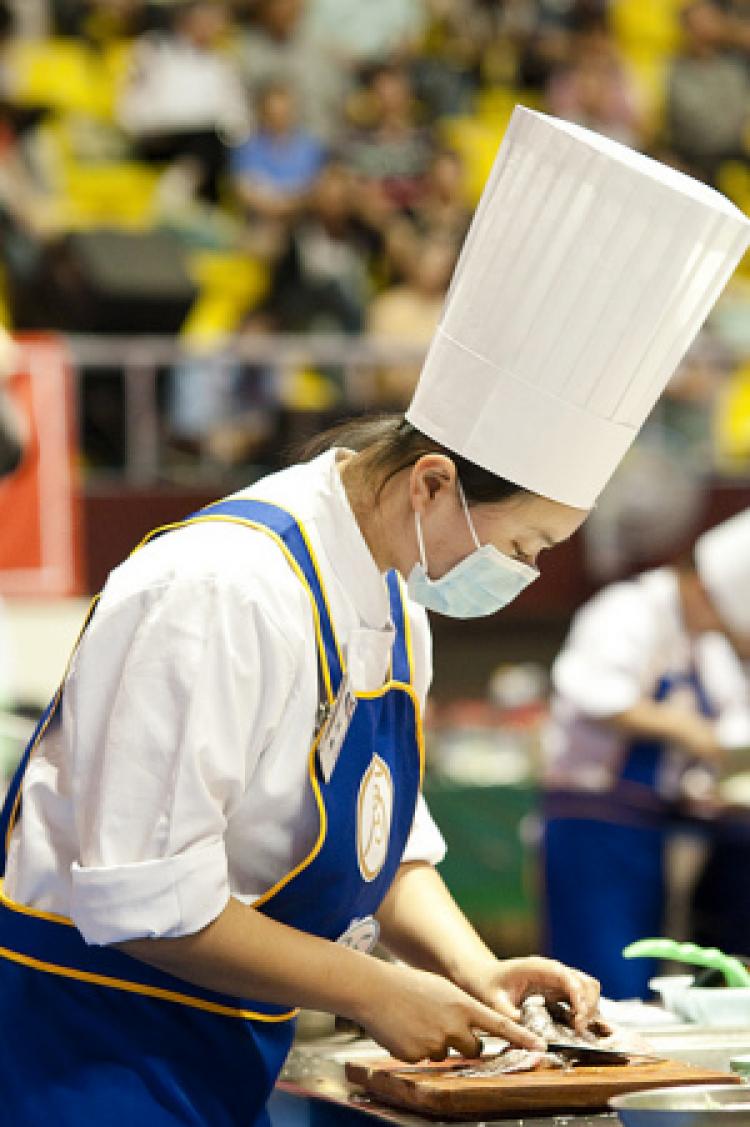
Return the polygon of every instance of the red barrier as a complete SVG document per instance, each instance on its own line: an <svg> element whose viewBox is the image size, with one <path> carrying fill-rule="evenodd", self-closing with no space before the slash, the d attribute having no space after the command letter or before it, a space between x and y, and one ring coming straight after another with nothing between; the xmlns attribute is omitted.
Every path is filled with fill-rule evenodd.
<svg viewBox="0 0 750 1127"><path fill-rule="evenodd" d="M72 402L72 379L64 346L57 338L36 337L20 339L20 369L10 378L9 391L28 421L30 438L20 469L0 482L0 594L14 596L62 596L81 593L83 589L79 547L80 525Z"/></svg>

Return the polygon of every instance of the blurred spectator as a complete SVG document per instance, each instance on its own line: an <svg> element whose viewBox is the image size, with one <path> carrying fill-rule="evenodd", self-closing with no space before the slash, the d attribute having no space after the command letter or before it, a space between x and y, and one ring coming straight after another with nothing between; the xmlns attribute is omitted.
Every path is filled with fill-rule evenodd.
<svg viewBox="0 0 750 1127"><path fill-rule="evenodd" d="M425 354L439 322L445 294L456 259L456 244L452 241L434 236L422 241L414 250L405 282L382 293L373 300L368 311L367 328L370 333L393 342L424 349ZM419 375L421 364L416 363L388 367L379 373L380 401L385 408L403 409L411 397Z"/></svg>
<svg viewBox="0 0 750 1127"><path fill-rule="evenodd" d="M4 277L5 296L17 327L23 327L26 312L41 304L38 299L38 283L42 279L44 266L44 249L49 237L55 234L58 227L50 184L45 178L39 165L32 161L34 130L40 115L39 111L15 105L8 90L14 84L9 78L12 64L6 64L7 49L11 46L15 29L15 19L7 0L0 0L0 264ZM0 356L5 352L0 342Z"/></svg>
<svg viewBox="0 0 750 1127"><path fill-rule="evenodd" d="M307 23L314 38L332 49L348 63L356 65L385 58L410 54L419 44L426 30L428 14L424 0L380 0L371 4L362 4L361 0L308 0Z"/></svg>
<svg viewBox="0 0 750 1127"><path fill-rule="evenodd" d="M747 0L724 0L722 6L725 22L725 42L732 51L746 56L750 55L750 13Z"/></svg>
<svg viewBox="0 0 750 1127"><path fill-rule="evenodd" d="M5 100L11 88L12 59L8 59L9 51L12 46L16 29L16 20L8 0L0 0L0 102L4 114L6 113Z"/></svg>
<svg viewBox="0 0 750 1127"><path fill-rule="evenodd" d="M467 205L464 184L464 171L461 157L454 150L440 149L434 155L427 170L420 195L409 210L409 214L418 232L423 236L443 237L459 243L466 234L471 218L471 210Z"/></svg>
<svg viewBox="0 0 750 1127"><path fill-rule="evenodd" d="M518 81L522 87L535 90L544 90L555 73L570 61L571 34L579 18L604 10L607 0L521 0L514 4L513 22L520 49Z"/></svg>
<svg viewBox="0 0 750 1127"><path fill-rule="evenodd" d="M350 84L346 67L325 44L316 40L306 22L304 0L258 0L251 26L241 34L238 46L240 64L245 81L254 95L261 89L275 82L285 82L295 92L304 127L326 142L333 141L341 129L342 111Z"/></svg>
<svg viewBox="0 0 750 1127"><path fill-rule="evenodd" d="M356 206L356 187L349 169L337 162L330 162L322 171L313 189L307 210L291 228L286 246L274 268L268 297L264 309L273 327L281 331L336 330L352 333L361 332L369 290L369 261L382 245L380 235L363 221Z"/></svg>
<svg viewBox="0 0 750 1127"><path fill-rule="evenodd" d="M231 169L236 194L252 216L273 220L284 219L298 210L308 190L320 171L324 160L324 147L315 137L300 128L294 94L288 85L276 81L259 91L257 102L258 131L233 150Z"/></svg>
<svg viewBox="0 0 750 1127"><path fill-rule="evenodd" d="M130 36L144 30L147 23L149 4L144 0L52 0L51 7L53 30L56 35L68 37L81 37L97 42Z"/></svg>
<svg viewBox="0 0 750 1127"><path fill-rule="evenodd" d="M592 20L573 36L570 63L551 77L547 91L547 105L552 114L592 129L630 146L643 147L643 118L639 107L637 90L618 51L616 42L607 25L606 18Z"/></svg>
<svg viewBox="0 0 750 1127"><path fill-rule="evenodd" d="M188 358L170 374L167 399L168 436L173 474L182 466L189 474L195 471L196 458L222 472L249 462L268 441L274 424L272 385L273 374L259 366L244 366L223 356Z"/></svg>
<svg viewBox="0 0 750 1127"><path fill-rule="evenodd" d="M219 184L228 156L225 139L242 137L248 126L246 99L238 72L223 52L222 43L230 28L229 9L221 0L177 0L170 31L141 37L135 47L132 69L120 100L119 113L121 124L135 140L141 158L158 162L187 158L196 165L199 194L212 202L218 198Z"/></svg>
<svg viewBox="0 0 750 1127"><path fill-rule="evenodd" d="M671 64L666 95L666 119L669 144L680 160L697 176L712 182L722 161L734 157L747 158L746 132L750 118L750 80L746 61L733 52L734 44L728 39L733 33L734 22L728 19L718 6L705 0L698 0L683 9L682 18L685 40L683 51Z"/></svg>
<svg viewBox="0 0 750 1127"><path fill-rule="evenodd" d="M366 122L349 136L346 147L347 162L363 180L378 188L381 194L396 207L403 208L416 203L423 189L423 181L433 152L433 143L428 130L417 124L415 103L408 74L402 67L383 65L374 70L367 85L364 105Z"/></svg>

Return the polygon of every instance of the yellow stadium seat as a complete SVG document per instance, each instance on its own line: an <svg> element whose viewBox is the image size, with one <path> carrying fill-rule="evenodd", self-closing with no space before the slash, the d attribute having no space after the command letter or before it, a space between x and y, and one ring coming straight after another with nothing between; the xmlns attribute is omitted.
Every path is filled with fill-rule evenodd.
<svg viewBox="0 0 750 1127"><path fill-rule="evenodd" d="M470 115L456 116L443 119L438 125L439 135L444 143L460 154L464 167L464 187L467 204L476 206L490 171L500 143L509 123L513 110L518 103L533 109L540 109L540 99L513 88L501 87L492 87L478 94L474 113Z"/></svg>
<svg viewBox="0 0 750 1127"><path fill-rule="evenodd" d="M542 97L528 92L505 86L487 87L478 93L475 104L475 112L478 120L504 133L516 104L522 104L534 110L542 109Z"/></svg>
<svg viewBox="0 0 750 1127"><path fill-rule="evenodd" d="M152 167L135 162L120 162L97 164L87 164L70 162L65 169L63 187L68 203L69 225L76 229L102 225L144 229L150 225L154 216L154 201L160 173Z"/></svg>
<svg viewBox="0 0 750 1127"><path fill-rule="evenodd" d="M746 214L750 214L750 168L746 162L737 160L727 161L720 167L717 178L717 187L726 195ZM744 256L738 268L738 272L744 276L750 276L750 249Z"/></svg>
<svg viewBox="0 0 750 1127"><path fill-rule="evenodd" d="M267 291L269 279L268 266L263 262L244 254L201 251L190 256L191 274L201 291L182 329L183 338L200 345L237 331L244 316L256 306Z"/></svg>
<svg viewBox="0 0 750 1127"><path fill-rule="evenodd" d="M659 135L664 123L667 80L670 61L668 57L648 56L624 50L623 55L637 90L644 116L644 125L647 133L651 138Z"/></svg>
<svg viewBox="0 0 750 1127"><path fill-rule="evenodd" d="M132 41L126 40L116 40L103 46L100 51L99 59L101 71L101 95L107 118L114 119L117 99L122 88L130 67L133 47Z"/></svg>
<svg viewBox="0 0 750 1127"><path fill-rule="evenodd" d="M289 374L289 378L282 383L282 402L290 409L299 412L328 410L334 407L341 399L341 393L332 380L324 374L311 369L299 369Z"/></svg>
<svg viewBox="0 0 750 1127"><path fill-rule="evenodd" d="M621 47L631 55L665 58L673 56L679 48L681 41L680 13L687 0L618 0L614 0L609 9L614 33Z"/></svg>
<svg viewBox="0 0 750 1127"><path fill-rule="evenodd" d="M497 149L507 124L491 126L475 117L451 117L440 123L439 130L442 141L458 153L462 159L464 170L464 189L467 203L472 206L476 205L492 166Z"/></svg>
<svg viewBox="0 0 750 1127"><path fill-rule="evenodd" d="M646 128L654 136L663 124L666 81L670 61L679 49L682 37L679 15L687 0L614 0L610 10L613 30L623 56L630 68L639 90L646 118Z"/></svg>
<svg viewBox="0 0 750 1127"><path fill-rule="evenodd" d="M78 230L103 225L145 229L153 222L157 189L162 171L151 165L129 160L82 161L77 154L76 130L81 116L72 112L53 115L40 126L37 146L44 169L46 181L54 197L53 210L59 226Z"/></svg>
<svg viewBox="0 0 750 1127"><path fill-rule="evenodd" d="M724 471L745 472L750 461L750 362L734 371L720 398L715 419L715 436L718 461Z"/></svg>
<svg viewBox="0 0 750 1127"><path fill-rule="evenodd" d="M8 91L11 98L22 105L46 107L63 111L76 111L106 118L111 111L111 98L110 83L98 55L83 43L70 39L47 39L38 41L22 40L12 44L8 59Z"/></svg>
<svg viewBox="0 0 750 1127"><path fill-rule="evenodd" d="M746 161L731 160L723 163L718 172L717 183L720 190L725 194L741 209L750 214L750 169Z"/></svg>

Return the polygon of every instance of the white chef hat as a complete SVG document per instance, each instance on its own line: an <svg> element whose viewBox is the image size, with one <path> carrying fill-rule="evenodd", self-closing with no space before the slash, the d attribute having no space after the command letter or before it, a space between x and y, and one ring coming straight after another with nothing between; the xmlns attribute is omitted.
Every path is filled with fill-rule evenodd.
<svg viewBox="0 0 750 1127"><path fill-rule="evenodd" d="M750 508L702 534L694 546L694 557L699 576L720 615L728 627L741 633L750 633Z"/></svg>
<svg viewBox="0 0 750 1127"><path fill-rule="evenodd" d="M590 508L622 458L750 242L750 221L722 195L693 179L584 128L517 106L488 180L454 274L439 327L433 339L407 417L416 428L461 456L531 491L575 507Z"/></svg>

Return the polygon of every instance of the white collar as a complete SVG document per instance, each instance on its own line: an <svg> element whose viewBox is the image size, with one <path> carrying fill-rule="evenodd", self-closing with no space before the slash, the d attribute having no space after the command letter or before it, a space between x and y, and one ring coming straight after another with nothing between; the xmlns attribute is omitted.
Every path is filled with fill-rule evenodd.
<svg viewBox="0 0 750 1127"><path fill-rule="evenodd" d="M371 629L381 630L391 624L390 605L385 576L380 571L365 540L349 501L337 464L338 458L344 451L339 448L327 452L317 460L326 476L328 504L317 514L318 531L326 554L337 577L354 604L362 625Z"/></svg>

